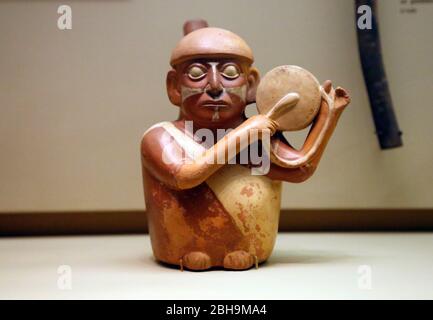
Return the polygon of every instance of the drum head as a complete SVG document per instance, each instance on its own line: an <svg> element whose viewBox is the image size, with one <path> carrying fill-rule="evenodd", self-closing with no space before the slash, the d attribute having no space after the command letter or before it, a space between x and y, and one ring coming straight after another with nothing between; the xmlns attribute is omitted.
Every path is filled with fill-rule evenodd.
<svg viewBox="0 0 433 320"><path fill-rule="evenodd" d="M298 103L287 112L275 120L278 124L278 129L282 131L294 131L303 129L310 125L317 114L319 110L321 102L321 88L317 79L309 71L297 66L286 65L277 67L267 73L260 82L257 90L256 99L257 108L260 114L265 114L283 97L288 93L295 92L300 95L300 99Z"/></svg>

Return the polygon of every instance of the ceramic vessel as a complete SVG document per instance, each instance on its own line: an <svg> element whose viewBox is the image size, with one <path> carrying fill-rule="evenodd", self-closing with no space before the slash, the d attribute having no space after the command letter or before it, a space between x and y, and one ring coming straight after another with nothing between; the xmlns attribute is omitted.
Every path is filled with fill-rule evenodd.
<svg viewBox="0 0 433 320"><path fill-rule="evenodd" d="M254 57L251 49L241 37L227 30L207 27L206 21L189 21L184 26L185 35L173 50L166 82L169 100L180 109L178 119L159 123L148 129L142 137L141 150L144 190L152 248L156 260L191 270L205 270L216 267L234 270L246 270L267 260L271 255L277 234L281 197L281 185L283 181L297 183L304 181L312 175L334 130L340 115L349 102L349 95L341 88L334 89L328 80L320 87L312 74L299 67L280 67L266 76L264 83L256 95L260 81L259 72L253 67ZM279 130L296 130L306 126L313 123L302 149L295 150L284 138ZM247 105L255 102L257 97L260 114L247 119L244 112ZM256 150L264 151L259 157Z"/></svg>

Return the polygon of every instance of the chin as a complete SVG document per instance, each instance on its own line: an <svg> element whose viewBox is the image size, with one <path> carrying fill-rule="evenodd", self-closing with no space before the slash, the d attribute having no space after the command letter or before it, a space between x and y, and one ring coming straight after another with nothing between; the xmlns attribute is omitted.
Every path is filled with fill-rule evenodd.
<svg viewBox="0 0 433 320"><path fill-rule="evenodd" d="M207 122L213 127L217 127L224 128L228 125L241 119L243 113L232 113L222 112L220 111L217 116L213 112L210 116L206 117L206 122Z"/></svg>

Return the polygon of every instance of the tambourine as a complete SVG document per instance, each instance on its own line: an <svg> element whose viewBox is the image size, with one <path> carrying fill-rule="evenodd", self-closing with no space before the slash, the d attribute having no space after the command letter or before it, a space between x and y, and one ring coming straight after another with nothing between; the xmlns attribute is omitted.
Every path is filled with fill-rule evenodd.
<svg viewBox="0 0 433 320"><path fill-rule="evenodd" d="M259 113L266 115L278 123L278 130L283 131L294 131L303 129L309 126L316 116L320 108L321 102L321 87L318 81L312 73L300 67L291 65L286 65L274 68L265 75L259 84L256 95L256 104Z"/></svg>

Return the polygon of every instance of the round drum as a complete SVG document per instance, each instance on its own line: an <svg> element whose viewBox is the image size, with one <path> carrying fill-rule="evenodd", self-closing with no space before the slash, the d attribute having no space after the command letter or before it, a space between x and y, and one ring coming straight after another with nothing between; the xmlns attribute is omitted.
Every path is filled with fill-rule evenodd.
<svg viewBox="0 0 433 320"><path fill-rule="evenodd" d="M265 75L258 86L256 97L256 105L260 114L265 114L282 98L289 93L294 92L298 93L300 97L299 102L276 120L278 124L278 129L282 131L294 131L303 129L310 125L320 109L321 99L321 87L315 76L305 69L297 66L287 65L274 68Z"/></svg>

